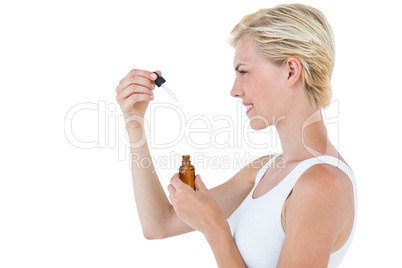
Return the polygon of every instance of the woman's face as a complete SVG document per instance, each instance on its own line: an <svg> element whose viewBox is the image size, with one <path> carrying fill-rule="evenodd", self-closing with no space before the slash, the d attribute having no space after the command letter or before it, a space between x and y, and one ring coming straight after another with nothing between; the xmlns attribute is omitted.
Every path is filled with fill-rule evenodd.
<svg viewBox="0 0 402 268"><path fill-rule="evenodd" d="M255 130L263 129L270 125L274 124L284 116L286 116L285 112L288 106L288 91L286 85L287 75L287 71L282 67L274 64L262 56L256 49L248 37L244 37L237 43L234 61L234 67L236 71L236 77L231 93L231 96L241 98L246 109L246 113L250 120L250 126Z"/></svg>

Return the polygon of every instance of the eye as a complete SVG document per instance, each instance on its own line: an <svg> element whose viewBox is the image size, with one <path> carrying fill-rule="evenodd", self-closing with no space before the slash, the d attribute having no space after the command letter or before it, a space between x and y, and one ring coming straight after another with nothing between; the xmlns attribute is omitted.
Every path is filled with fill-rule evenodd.
<svg viewBox="0 0 402 268"><path fill-rule="evenodd" d="M247 72L243 70L239 70L239 73L242 75L240 76L244 76Z"/></svg>

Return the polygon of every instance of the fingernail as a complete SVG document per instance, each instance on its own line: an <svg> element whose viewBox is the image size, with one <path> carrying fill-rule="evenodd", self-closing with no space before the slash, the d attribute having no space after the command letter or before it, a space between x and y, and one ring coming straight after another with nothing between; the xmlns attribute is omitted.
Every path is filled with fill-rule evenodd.
<svg viewBox="0 0 402 268"><path fill-rule="evenodd" d="M150 99L154 99L154 96L152 95L150 95Z"/></svg>
<svg viewBox="0 0 402 268"><path fill-rule="evenodd" d="M158 76L154 73L151 73L151 78L156 79L157 77Z"/></svg>

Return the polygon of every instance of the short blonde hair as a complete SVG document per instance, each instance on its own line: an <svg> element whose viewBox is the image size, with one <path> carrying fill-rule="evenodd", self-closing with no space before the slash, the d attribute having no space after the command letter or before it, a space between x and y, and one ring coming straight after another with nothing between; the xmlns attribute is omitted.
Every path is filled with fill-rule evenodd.
<svg viewBox="0 0 402 268"><path fill-rule="evenodd" d="M333 32L325 16L318 9L302 4L285 4L267 9L262 9L252 14L247 15L233 28L229 42L234 48L242 37L250 35L254 45L260 53L274 63L280 65L286 62L289 57L294 56L300 60L302 67L301 77L303 83L306 88L312 104L316 108L323 108L327 107L331 100L332 92L330 82L334 66L335 56L335 48Z"/></svg>

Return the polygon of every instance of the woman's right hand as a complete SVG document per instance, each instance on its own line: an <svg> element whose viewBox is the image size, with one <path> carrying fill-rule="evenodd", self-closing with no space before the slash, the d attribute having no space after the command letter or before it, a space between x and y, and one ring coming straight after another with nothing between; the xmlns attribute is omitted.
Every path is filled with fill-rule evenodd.
<svg viewBox="0 0 402 268"><path fill-rule="evenodd" d="M126 128L138 128L142 127L145 113L150 101L154 99L153 90L155 87L155 81L157 77L154 73L148 71L133 69L122 79L116 89L116 99L120 106L126 121ZM158 75L162 75L160 71L157 71Z"/></svg>

